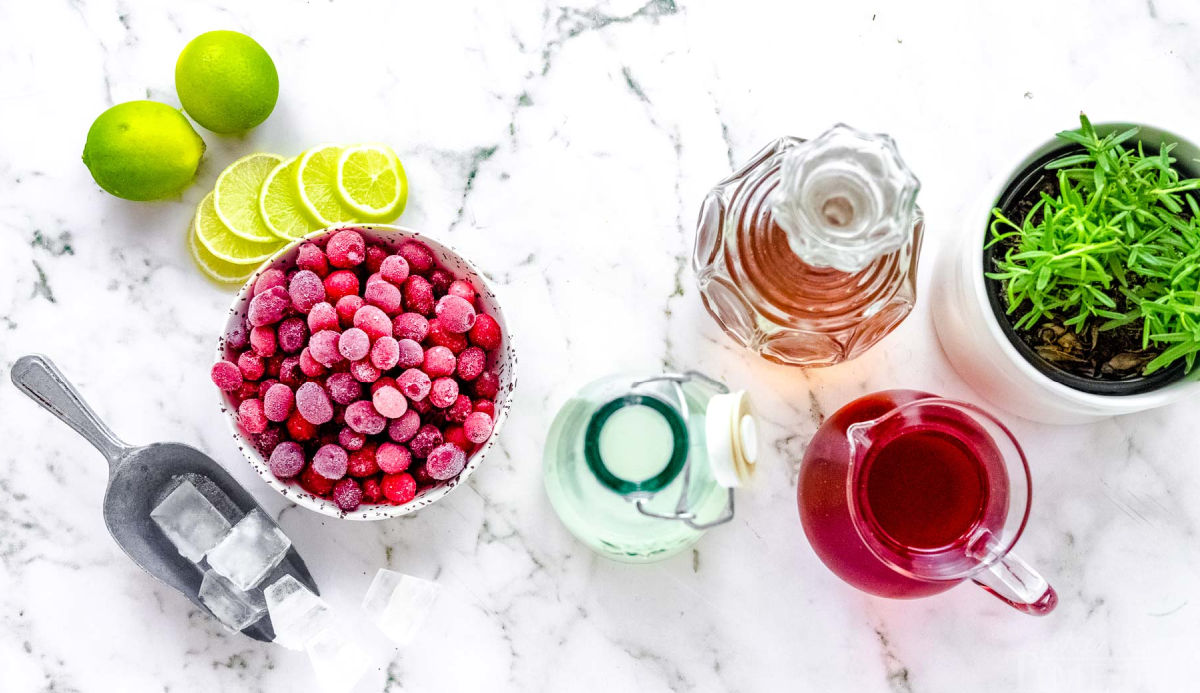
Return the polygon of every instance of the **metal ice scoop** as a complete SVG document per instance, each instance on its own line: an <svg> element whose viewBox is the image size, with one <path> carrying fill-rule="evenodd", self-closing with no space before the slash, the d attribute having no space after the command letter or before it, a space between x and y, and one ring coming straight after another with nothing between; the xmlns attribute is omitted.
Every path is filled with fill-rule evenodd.
<svg viewBox="0 0 1200 693"><path fill-rule="evenodd" d="M131 559L154 577L178 590L200 607L211 613L198 596L204 571L181 554L151 518L151 512L181 477L202 490L211 483L236 507L222 508L220 502L214 504L230 522L235 522L243 515L260 507L253 497L215 461L200 451L181 443L156 443L141 447L132 447L118 439L81 398L74 388L48 359L39 355L26 355L17 360L11 371L11 378L16 386L94 445L108 460L110 471L103 506L104 520L114 539ZM289 573L315 593L317 586L296 549L291 547L273 574ZM274 641L275 634L268 615L242 630L245 635L264 642Z"/></svg>

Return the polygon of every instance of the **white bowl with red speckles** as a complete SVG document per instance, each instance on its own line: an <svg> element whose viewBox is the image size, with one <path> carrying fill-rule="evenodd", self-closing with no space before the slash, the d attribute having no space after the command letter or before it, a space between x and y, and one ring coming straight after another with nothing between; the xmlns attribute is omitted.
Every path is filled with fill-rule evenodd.
<svg viewBox="0 0 1200 693"><path fill-rule="evenodd" d="M515 383L516 356L501 306L493 289L481 272L460 254L446 245L405 227L381 224L339 226L317 231L284 247L263 264L240 290L232 303L216 346L215 360L229 359L233 353L225 347L224 334L245 318L254 284L262 272L275 266L286 270L294 266L299 246L306 241L319 241L344 228L353 228L359 231L368 243L376 243L394 251L404 240L413 239L425 244L432 252L439 265L458 278L470 282L479 293L479 309L497 320L502 334L501 346L490 355L488 366L496 371L499 380L494 427L491 437L471 454L463 470L454 478L419 492L413 500L402 505L364 503L353 511L343 511L331 500L310 494L293 481L284 481L275 476L247 433L241 430L236 419L236 405L229 393L220 392L220 405L234 440L244 457L269 486L297 505L331 517L352 520L380 520L406 515L440 500L470 476L494 445L508 416Z"/></svg>

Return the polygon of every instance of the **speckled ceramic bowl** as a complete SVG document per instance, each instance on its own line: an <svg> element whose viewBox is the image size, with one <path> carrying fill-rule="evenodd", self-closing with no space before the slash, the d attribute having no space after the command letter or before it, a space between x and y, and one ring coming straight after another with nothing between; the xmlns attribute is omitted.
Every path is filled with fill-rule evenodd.
<svg viewBox="0 0 1200 693"><path fill-rule="evenodd" d="M502 331L502 342L489 364L498 374L500 383L493 434L486 443L471 455L465 467L457 477L420 493L410 502L400 506L384 504L363 504L353 512L344 512L333 502L306 492L296 483L283 481L275 477L264 458L236 422L236 406L228 393L220 392L220 406L226 417L230 432L242 454L268 485L297 505L333 517L352 520L379 520L405 515L436 502L468 478L495 444L508 415L515 383L516 357L503 312L492 288L482 274L469 262L454 250L413 230L393 225L354 225L369 243L374 242L394 251L406 239L415 239L428 246L440 265L459 278L470 282L479 292L481 309L496 319ZM229 358L223 335L245 317L254 283L262 272L271 267L283 267L295 261L301 240L288 245L263 264L238 293L231 306L216 347L216 360ZM345 227L334 227L309 234L304 240L322 239Z"/></svg>

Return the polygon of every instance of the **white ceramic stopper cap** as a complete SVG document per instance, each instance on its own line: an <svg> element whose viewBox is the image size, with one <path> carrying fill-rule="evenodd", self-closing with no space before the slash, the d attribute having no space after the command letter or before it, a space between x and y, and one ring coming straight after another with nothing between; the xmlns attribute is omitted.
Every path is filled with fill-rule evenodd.
<svg viewBox="0 0 1200 693"><path fill-rule="evenodd" d="M744 390L715 396L709 401L706 413L706 445L711 469L715 479L722 486L729 488L738 487L748 480L754 469L758 454L757 425L749 406L749 401Z"/></svg>

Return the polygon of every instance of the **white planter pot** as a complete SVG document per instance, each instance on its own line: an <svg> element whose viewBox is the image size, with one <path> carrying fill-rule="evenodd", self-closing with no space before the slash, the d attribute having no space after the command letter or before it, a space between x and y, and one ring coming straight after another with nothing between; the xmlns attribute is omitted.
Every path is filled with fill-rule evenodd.
<svg viewBox="0 0 1200 693"><path fill-rule="evenodd" d="M1039 422L1062 424L1082 423L1163 406L1200 392L1200 383L1190 377L1147 392L1125 395L1104 395L1087 393L1049 379L1028 362L1012 344L994 316L984 279L984 246L992 217L992 210L1011 179L1035 161L1063 145L1062 141L1051 137L1017 161L989 184L962 222L959 232L943 247L935 266L936 278L931 291L934 323L941 345L957 372L985 399L1013 414ZM1200 158L1200 147L1171 131L1141 124L1138 137L1147 147L1147 152L1156 151L1162 141L1178 143L1172 154L1179 161L1193 162ZM1105 123L1094 125L1100 135L1129 128L1130 123Z"/></svg>

